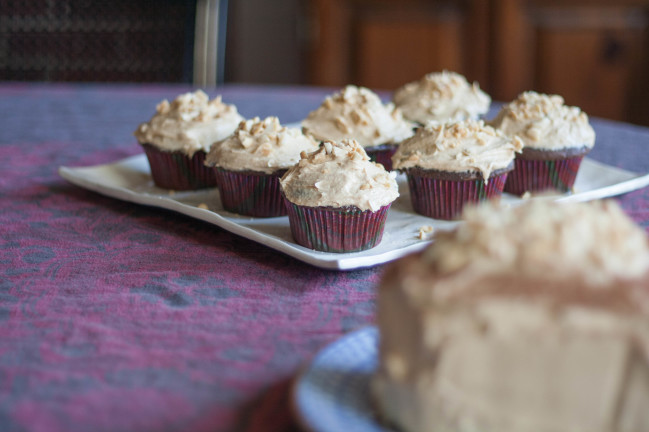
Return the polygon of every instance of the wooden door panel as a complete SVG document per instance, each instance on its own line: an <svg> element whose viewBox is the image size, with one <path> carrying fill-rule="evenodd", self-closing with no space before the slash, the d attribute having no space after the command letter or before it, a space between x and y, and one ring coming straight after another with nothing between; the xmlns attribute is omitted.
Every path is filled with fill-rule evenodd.
<svg viewBox="0 0 649 432"><path fill-rule="evenodd" d="M579 104L584 111L603 117L621 120L627 117L627 101L630 97L633 83L632 76L636 61L635 53L642 40L637 35L622 31L610 31L603 33L599 30L587 30L580 31L570 30L548 31L540 31L538 39L538 61L536 81L539 90L548 93L562 94L568 104Z"/></svg>
<svg viewBox="0 0 649 432"><path fill-rule="evenodd" d="M614 119L647 123L638 117L646 105L639 95L646 94L646 85L638 77L646 74L647 63L642 61L647 51L648 10L649 2L629 1L608 2L579 0L562 2L550 1L496 0L494 8L493 46L494 62L492 67L491 80L494 98L511 101L519 93L529 89L562 95L569 104L578 105L589 114Z"/></svg>
<svg viewBox="0 0 649 432"><path fill-rule="evenodd" d="M470 80L486 81L488 1L479 0L311 0L310 18L316 31L309 48L309 82L316 85L340 86L350 83L376 88L393 89L407 82L419 78L429 72L449 69L465 74Z"/></svg>
<svg viewBox="0 0 649 432"><path fill-rule="evenodd" d="M419 20L392 22L380 19L369 19L360 23L357 30L354 80L360 84L373 88L393 89L399 85L418 79L428 72L446 69L466 73L466 68L463 62L461 51L458 47L462 46L462 27L460 19L448 20L437 23Z"/></svg>

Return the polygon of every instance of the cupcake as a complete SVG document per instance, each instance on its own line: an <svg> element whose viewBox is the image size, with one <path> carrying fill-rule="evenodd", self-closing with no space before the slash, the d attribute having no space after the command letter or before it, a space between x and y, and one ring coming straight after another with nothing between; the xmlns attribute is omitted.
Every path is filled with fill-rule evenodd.
<svg viewBox="0 0 649 432"><path fill-rule="evenodd" d="M326 98L322 104L316 110L312 111L302 123L304 133L308 134L321 141L327 140L338 141L345 139L354 139L363 147L372 160L384 165L387 170L391 170L391 157L397 147L397 143L413 135L413 124L403 118L402 113L390 103L384 105L378 96L367 88L353 86L349 85L342 90Z"/></svg>
<svg viewBox="0 0 649 432"><path fill-rule="evenodd" d="M551 190L566 192L571 190L583 157L593 148L595 140L595 133L588 120L588 116L576 107L566 106L562 97L557 95L546 95L530 91L523 93L515 100L504 106L490 124L510 136L516 135L523 140L524 146L522 153L516 156L514 171L509 176L504 190L515 195Z"/></svg>
<svg viewBox="0 0 649 432"><path fill-rule="evenodd" d="M140 124L134 134L146 153L150 165L152 178L156 186L167 189L180 190L191 190L216 186L214 171L204 166L204 160L213 143L223 139L232 133L242 119L235 106L222 103L220 95L211 101L203 91L199 90L193 93L187 93L179 96L170 104L166 99L157 105L155 114L148 122Z"/></svg>
<svg viewBox="0 0 649 432"><path fill-rule="evenodd" d="M465 204L501 196L508 173L513 169L515 153L523 147L521 140L516 137L511 138L478 120L466 120L460 122L445 124L431 125L418 129L414 136L401 143L393 158L393 168L407 175L413 209L418 213L432 218L449 220L457 218Z"/></svg>
<svg viewBox="0 0 649 432"><path fill-rule="evenodd" d="M395 91L392 99L394 103L402 112L405 118L422 125L455 122L468 119L477 119L489 110L491 97L481 90L477 82L469 83L464 76L454 72L444 71L440 73L429 73L419 80L406 84Z"/></svg>
<svg viewBox="0 0 649 432"><path fill-rule="evenodd" d="M386 269L378 290L377 319L380 336L377 372L371 383L371 394L383 419L404 432L436 431L563 432L649 431L649 244L642 228L635 226L614 202L566 204L535 199L510 210L486 204L466 212L463 223L451 232L440 233L426 251L400 259Z"/></svg>
<svg viewBox="0 0 649 432"><path fill-rule="evenodd" d="M213 145L204 163L213 169L216 175L221 201L225 210L242 215L258 217L272 217L286 215L286 211L279 187L279 179L288 169L299 161L301 153L318 150L318 144L310 137L303 135L299 129L283 127L277 117L268 117L263 120L257 117L246 121L242 121L231 136Z"/></svg>
<svg viewBox="0 0 649 432"><path fill-rule="evenodd" d="M303 153L298 164L287 171L280 181L281 189L287 207L291 232L296 242L307 248L327 252L354 252L369 249L379 244L382 237L388 210L394 200L399 196L395 173L388 173L382 165L371 161L362 147L354 140L343 140L340 142L324 141L318 150L309 154Z"/></svg>

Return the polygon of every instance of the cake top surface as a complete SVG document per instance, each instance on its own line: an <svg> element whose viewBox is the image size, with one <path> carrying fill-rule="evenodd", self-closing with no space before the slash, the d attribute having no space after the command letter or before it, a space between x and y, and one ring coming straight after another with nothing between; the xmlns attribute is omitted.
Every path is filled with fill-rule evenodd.
<svg viewBox="0 0 649 432"><path fill-rule="evenodd" d="M377 211L382 207L391 203L399 196L395 173L386 171L382 165L372 162L356 140L343 140L339 142L331 141L324 141L317 150L308 154L302 153L300 161L285 174L280 181L283 193L288 200L297 205L313 207L337 207L354 206L362 210Z"/></svg>
<svg viewBox="0 0 649 432"><path fill-rule="evenodd" d="M340 91L326 97L322 104L315 110L310 113L302 123L303 131L318 140L326 140L339 141L343 139L355 139L361 146L366 147L397 143L412 135L413 124L403 118L402 112L389 103L384 105L377 94L366 88L349 85Z"/></svg>
<svg viewBox="0 0 649 432"><path fill-rule="evenodd" d="M405 118L425 125L429 123L453 122L466 119L479 117L488 111L491 103L491 97L481 90L477 82L469 83L464 76L454 72L444 71L440 72L429 73L419 80L408 83L396 90L393 96L393 101L397 107L401 109Z"/></svg>
<svg viewBox="0 0 649 432"><path fill-rule="evenodd" d="M141 144L149 143L164 151L181 151L191 157L198 150L208 152L214 142L222 140L232 133L243 118L237 111L236 106L223 103L220 96L210 100L207 94L200 90L180 95L170 103L165 99L157 105L155 115L147 122L140 124L133 134Z"/></svg>
<svg viewBox="0 0 649 432"><path fill-rule="evenodd" d="M565 105L562 97L558 95L548 95L529 91L521 94L513 101L503 106L499 113L489 124L511 136L515 135L523 140L525 147L547 150L558 150L572 148L593 148L595 141L595 132L589 123L588 116L577 107Z"/></svg>
<svg viewBox="0 0 649 432"><path fill-rule="evenodd" d="M513 162L516 152L521 150L523 146L522 141L517 137L510 138L502 132L484 124L482 120L465 120L454 123L431 125L418 129L414 136L402 142L393 157L393 168L402 170L414 167L452 172L479 171L485 180L493 171L506 168Z"/></svg>
<svg viewBox="0 0 649 432"><path fill-rule="evenodd" d="M616 290L616 281L640 279L649 272L649 243L643 230L634 224L614 201L599 201L588 203L559 203L535 199L512 209L500 207L493 203L468 208L464 214L464 222L453 231L439 234L434 243L422 254L422 260L440 276L466 274L494 276L505 275L529 279L547 279L557 281L576 281L595 293Z"/></svg>
<svg viewBox="0 0 649 432"><path fill-rule="evenodd" d="M234 171L244 171L249 170L258 172L271 173L281 169L287 169L298 162L302 151L310 152L318 149L318 144L311 137L305 136L298 128L288 128L281 125L278 118L270 116L262 120L258 117L241 122L233 134L221 141L214 144L206 159L206 165L218 167Z"/></svg>

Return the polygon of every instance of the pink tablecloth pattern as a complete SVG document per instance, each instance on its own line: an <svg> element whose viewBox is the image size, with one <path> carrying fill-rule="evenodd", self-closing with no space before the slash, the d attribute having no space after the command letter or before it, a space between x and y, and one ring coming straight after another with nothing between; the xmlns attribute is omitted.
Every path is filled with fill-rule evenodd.
<svg viewBox="0 0 649 432"><path fill-rule="evenodd" d="M0 84L0 159L3 163L0 185L0 431L289 431L298 429L289 411L290 381L319 348L347 332L373 322L375 289L384 266L345 272L326 271L311 266L215 227L169 211L122 202L70 185L57 175L59 165L83 166L109 162L142 152L131 135L138 123L151 117L156 103L190 89L180 86L4 84ZM228 86L208 91L212 96L221 93L226 102L235 103L245 117L278 115L284 123L298 121L318 105L330 89L283 87ZM639 172L649 172L649 129L601 120L593 120L599 137L592 158ZM649 226L649 191L644 189L619 198L626 212L645 228Z"/></svg>

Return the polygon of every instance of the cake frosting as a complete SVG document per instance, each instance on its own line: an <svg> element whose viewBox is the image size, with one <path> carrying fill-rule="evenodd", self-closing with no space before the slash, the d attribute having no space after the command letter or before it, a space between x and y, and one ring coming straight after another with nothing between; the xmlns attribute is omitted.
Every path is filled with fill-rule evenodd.
<svg viewBox="0 0 649 432"><path fill-rule="evenodd" d="M490 123L494 127L501 130L506 134L512 136L516 135L523 140L525 147L543 150L559 150L575 148L593 148L595 141L595 132L589 123L588 116L577 107L565 105L562 97L558 95L549 95L528 91L519 95L517 99L503 106L497 115Z"/></svg>
<svg viewBox="0 0 649 432"><path fill-rule="evenodd" d="M535 200L509 210L490 204L465 212L463 224L454 231L440 234L425 252L404 258L387 269L379 289L377 318L380 332L379 369L372 382L372 393L384 418L406 432L432 431L519 432L635 432L649 429L649 243L644 232L627 218L615 203L563 204Z"/></svg>
<svg viewBox="0 0 649 432"><path fill-rule="evenodd" d="M169 152L180 151L191 157L197 151L201 150L207 153L210 149L212 144L225 138L232 133L243 118L237 111L236 106L223 103L220 96L210 100L207 94L200 90L194 92L182 94L170 103L165 99L156 106L156 113L148 122L140 124L134 134L138 141L142 144L150 144L156 146L160 150Z"/></svg>
<svg viewBox="0 0 649 432"><path fill-rule="evenodd" d="M354 206L362 210L375 211L391 203L399 196L395 173L386 171L382 165L371 162L363 148L354 140L343 140L339 142L331 141L324 141L318 150L309 154L303 153L299 162L286 172L280 181L283 193L288 200L297 205L313 207L337 207Z"/></svg>
<svg viewBox="0 0 649 432"><path fill-rule="evenodd" d="M406 84L395 91L393 98L394 104L402 111L405 118L419 123L423 125L430 123L454 122L471 118L475 119L488 112L491 102L491 97L481 90L477 82L469 83L464 76L454 72L444 71L443 72L429 73L419 80Z"/></svg>
<svg viewBox="0 0 649 432"><path fill-rule="evenodd" d="M390 103L384 105L377 94L366 88L349 85L337 93L326 97L324 101L316 110L312 111L302 123L303 131L318 140L326 140L339 141L343 139L355 139L361 146L366 147L397 143L413 134L413 124L403 118L402 113Z"/></svg>
<svg viewBox="0 0 649 432"><path fill-rule="evenodd" d="M637 278L649 271L649 247L643 230L632 223L619 207L610 201L595 202L588 205L575 205L567 206L534 200L526 205L509 211L490 205L469 208L465 213L465 223L459 226L455 232L440 233L434 245L425 252L424 259L433 263L440 274L448 274L471 267L472 271L513 274L529 277L543 276L551 272L557 277L576 278L589 282L591 286L612 289L612 284L615 280L626 277Z"/></svg>
<svg viewBox="0 0 649 432"><path fill-rule="evenodd" d="M281 125L277 117L268 117L262 120L258 117L242 121L232 135L222 141L215 143L206 158L206 165L218 167L233 171L244 171L248 170L270 174L278 170L290 168L300 160L300 153L304 151L311 152L318 149L318 143L310 137L304 135L298 128L288 128Z"/></svg>
<svg viewBox="0 0 649 432"><path fill-rule="evenodd" d="M508 137L504 133L484 124L482 120L467 120L459 122L446 124L432 124L417 130L414 136L401 143L392 159L394 169L403 170L416 167L426 169L454 172L479 171L485 180L489 178L492 172L509 167L514 159L515 153L523 148L523 142L517 137Z"/></svg>

